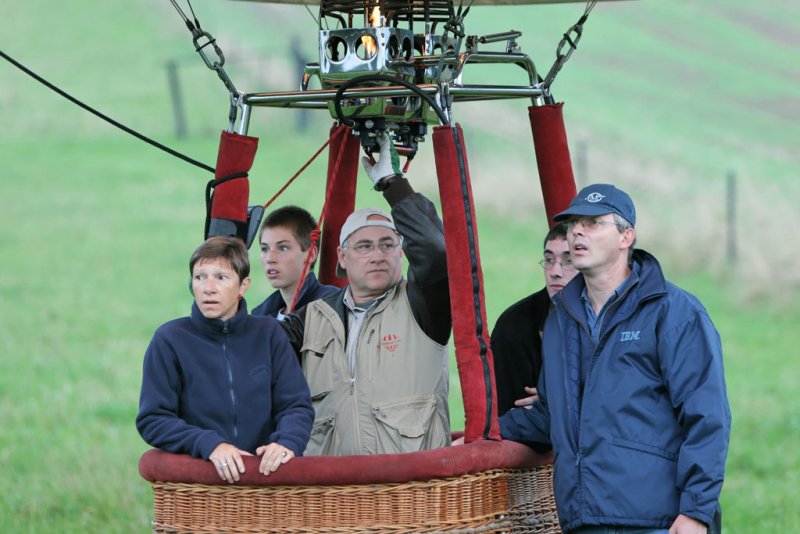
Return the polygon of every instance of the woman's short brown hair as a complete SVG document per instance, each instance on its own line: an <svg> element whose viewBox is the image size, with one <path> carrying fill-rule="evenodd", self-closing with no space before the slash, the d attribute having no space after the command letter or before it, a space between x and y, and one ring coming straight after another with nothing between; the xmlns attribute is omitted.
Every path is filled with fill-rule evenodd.
<svg viewBox="0 0 800 534"><path fill-rule="evenodd" d="M195 249L190 259L189 265L190 271L192 277L194 265L201 260L212 260L220 258L225 259L237 274L240 282L249 276L250 268L248 253L246 248L241 239L232 237L211 237Z"/></svg>

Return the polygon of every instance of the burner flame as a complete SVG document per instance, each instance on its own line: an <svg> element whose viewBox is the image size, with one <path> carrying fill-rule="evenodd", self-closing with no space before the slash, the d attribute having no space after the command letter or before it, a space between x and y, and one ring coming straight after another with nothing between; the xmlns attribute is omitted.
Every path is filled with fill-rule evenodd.
<svg viewBox="0 0 800 534"><path fill-rule="evenodd" d="M369 17L369 22L372 27L381 27L381 12L379 6L375 6L372 11Z"/></svg>
<svg viewBox="0 0 800 534"><path fill-rule="evenodd" d="M368 18L368 22L371 27L378 27L382 26L382 20L381 11L379 6L375 6L372 10ZM369 36L362 37L362 43L363 43L368 57L372 57L377 51L377 45L375 40Z"/></svg>

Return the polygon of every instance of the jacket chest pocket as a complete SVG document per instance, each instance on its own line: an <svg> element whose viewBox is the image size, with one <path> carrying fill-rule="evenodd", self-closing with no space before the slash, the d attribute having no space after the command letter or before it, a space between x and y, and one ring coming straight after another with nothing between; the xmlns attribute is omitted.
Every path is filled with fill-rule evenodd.
<svg viewBox="0 0 800 534"><path fill-rule="evenodd" d="M373 413L376 423L376 433L378 444L378 449L383 453L390 453L411 452L444 446L446 442L448 430L441 419L436 416L436 404L434 396L429 394L425 394L406 398L395 402L373 406Z"/></svg>
<svg viewBox="0 0 800 534"><path fill-rule="evenodd" d="M342 380L341 372L336 369L335 365L336 356L333 352L336 342L335 337L331 336L320 340L309 340L304 343L301 350L302 369L308 383L315 410L321 400L330 392L335 389L336 380Z"/></svg>

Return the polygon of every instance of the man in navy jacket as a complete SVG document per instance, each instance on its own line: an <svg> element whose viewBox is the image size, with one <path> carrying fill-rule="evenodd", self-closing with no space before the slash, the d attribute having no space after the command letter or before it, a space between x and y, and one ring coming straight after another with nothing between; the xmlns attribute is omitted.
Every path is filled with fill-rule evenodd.
<svg viewBox="0 0 800 534"><path fill-rule="evenodd" d="M565 533L635 532L639 533L702 534L717 521L730 431L730 419L719 336L702 304L693 296L666 281L655 257L635 249L635 208L629 196L612 185L598 184L585 187L554 220L565 223L572 260L580 274L553 298L554 310L546 321L543 343L544 372L538 383L539 401L530 410L514 409L500 419L502 435L506 439L552 443L555 459L554 488L561 526Z"/></svg>

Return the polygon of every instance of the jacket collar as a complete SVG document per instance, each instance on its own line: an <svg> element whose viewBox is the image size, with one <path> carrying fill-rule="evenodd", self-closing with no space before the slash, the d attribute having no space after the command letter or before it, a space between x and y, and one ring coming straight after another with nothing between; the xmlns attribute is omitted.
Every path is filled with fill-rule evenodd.
<svg viewBox="0 0 800 534"><path fill-rule="evenodd" d="M246 321L248 316L246 300L242 299L239 303L239 306L236 314L226 321L219 319L210 319L205 317L199 309L195 301L193 302L191 312L190 320L192 324L205 334L211 337L217 337L235 332L242 327Z"/></svg>
<svg viewBox="0 0 800 534"><path fill-rule="evenodd" d="M637 291L639 300L645 300L666 293L667 289L667 284L658 260L648 252L637 248L633 253L633 262L639 264L639 279Z"/></svg>
<svg viewBox="0 0 800 534"><path fill-rule="evenodd" d="M275 315L280 311L288 307L290 303L284 301L283 297L280 290L276 290L271 294L265 300L257 309L254 313L263 313L266 315ZM304 299L307 294L312 294L321 285L313 272L309 272L306 277L297 299L298 309L302 307Z"/></svg>
<svg viewBox="0 0 800 534"><path fill-rule="evenodd" d="M348 304L345 303L345 297L349 290L349 285L346 285L338 291L321 299L329 305L335 311L345 328L345 335L347 335L347 326L348 322L347 317ZM370 309L372 313L376 313L386 307L391 300L394 293L405 284L405 279L401 279L401 281L390 288L383 295L378 298L381 302L374 303L374 307ZM306 309L303 309L303 315Z"/></svg>
<svg viewBox="0 0 800 534"><path fill-rule="evenodd" d="M636 264L629 278L620 286L628 289L629 285L634 284L637 286L629 291L636 291L636 301L642 301L666 293L666 282L658 260L649 253L641 249L635 249L632 258L632 263ZM552 300L568 310L575 317L583 317L581 296L586 286L583 274L579 274L560 292ZM631 277L637 277L639 280L631 280Z"/></svg>
<svg viewBox="0 0 800 534"><path fill-rule="evenodd" d="M317 279L313 272L308 272L304 282L297 299L298 302L301 302L307 293L315 290L320 284ZM289 303L285 303L287 307Z"/></svg>
<svg viewBox="0 0 800 534"><path fill-rule="evenodd" d="M345 289L343 296L343 302L346 308L352 312L358 311L367 311L375 307L377 308L395 289L398 286L393 286L388 289L381 295L363 305L356 304L352 294L351 287L349 284Z"/></svg>

